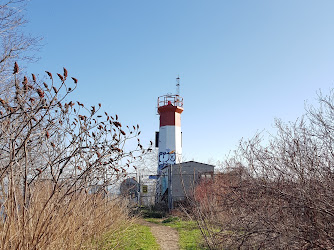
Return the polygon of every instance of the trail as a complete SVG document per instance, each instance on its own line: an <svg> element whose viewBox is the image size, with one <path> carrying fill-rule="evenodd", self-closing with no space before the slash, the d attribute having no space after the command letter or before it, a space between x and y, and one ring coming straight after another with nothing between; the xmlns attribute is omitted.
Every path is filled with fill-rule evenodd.
<svg viewBox="0 0 334 250"><path fill-rule="evenodd" d="M179 240L179 236L177 230L168 226L159 225L154 223L148 222L144 220L140 220L140 224L145 226L149 226L151 229L152 234L153 234L156 239L157 242L160 246L162 250L180 250L178 242Z"/></svg>

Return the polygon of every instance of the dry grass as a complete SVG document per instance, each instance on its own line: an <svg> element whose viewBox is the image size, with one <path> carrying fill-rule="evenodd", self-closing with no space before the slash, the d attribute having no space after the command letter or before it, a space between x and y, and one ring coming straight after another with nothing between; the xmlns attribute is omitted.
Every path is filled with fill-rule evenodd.
<svg viewBox="0 0 334 250"><path fill-rule="evenodd" d="M0 235L0 249L69 249L94 248L94 243L107 231L114 231L119 233L119 228L131 223L131 221L128 216L125 202L117 199L113 200L101 197L100 195L87 194L84 192L77 193L70 196L64 196L61 190L54 192L51 185L38 185L32 190L28 205L23 209L22 202L16 199L20 195L15 191L6 197L2 197L3 202L2 207L2 219Z"/></svg>
<svg viewBox="0 0 334 250"><path fill-rule="evenodd" d="M58 79L53 79L51 72L45 71L50 79L48 83L37 80L34 74L30 80L25 75L22 80L16 62L13 77L8 77L8 91L0 93L0 249L69 249L96 248L94 244L107 231L120 233L119 228L126 228L129 221L126 205L123 201L106 196L104 192L107 187L115 187L115 181L126 177L128 169L132 167L137 157L145 152L138 137L140 133L139 126L128 126L125 133L117 116L113 117L101 110L101 104L87 108L78 101L68 101L70 95L77 87L77 79L72 77L73 82L68 83L68 71L64 68L64 74L57 73ZM137 140L136 146L125 147L129 140ZM94 189L94 195L87 191Z"/></svg>

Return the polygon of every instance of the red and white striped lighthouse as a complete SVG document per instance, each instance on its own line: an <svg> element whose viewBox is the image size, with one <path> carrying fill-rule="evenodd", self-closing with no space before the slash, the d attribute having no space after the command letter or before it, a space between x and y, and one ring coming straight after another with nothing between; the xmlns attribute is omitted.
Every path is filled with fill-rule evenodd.
<svg viewBox="0 0 334 250"><path fill-rule="evenodd" d="M158 173L159 175L162 168L167 165L181 163L182 159L182 144L181 121L181 114L183 111L183 98L178 95L165 95L158 98L158 113L160 116L160 124L158 140L159 153L158 164Z"/></svg>

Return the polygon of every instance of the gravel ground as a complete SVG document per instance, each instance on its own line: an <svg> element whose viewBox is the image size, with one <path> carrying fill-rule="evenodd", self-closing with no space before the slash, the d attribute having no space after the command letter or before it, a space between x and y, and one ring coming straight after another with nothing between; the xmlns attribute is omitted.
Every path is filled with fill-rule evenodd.
<svg viewBox="0 0 334 250"><path fill-rule="evenodd" d="M140 223L141 224L145 226L149 226L151 229L152 234L153 234L156 239L157 242L160 246L162 250L176 250L180 249L179 246L178 242L179 238L177 230L168 226L164 226L153 223L148 222L144 220L141 220Z"/></svg>

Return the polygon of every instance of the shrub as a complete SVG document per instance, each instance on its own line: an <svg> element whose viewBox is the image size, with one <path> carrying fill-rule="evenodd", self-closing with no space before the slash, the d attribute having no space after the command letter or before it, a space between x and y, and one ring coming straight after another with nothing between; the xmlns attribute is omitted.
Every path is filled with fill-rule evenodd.
<svg viewBox="0 0 334 250"><path fill-rule="evenodd" d="M241 143L234 157L225 162L225 173L219 174L211 185L205 187L201 186L197 189L203 194L195 196L194 206L194 213L209 245L213 248L223 248L232 249L236 248L293 249L330 249L334 244L334 185L334 136L334 111L333 92L330 96L324 97L320 95L320 109L308 107L306 116L294 123L284 124L281 120L276 120L277 135L270 137L264 145L260 134L249 140Z"/></svg>
<svg viewBox="0 0 334 250"><path fill-rule="evenodd" d="M117 205L117 201L110 201L109 190L118 179L126 177L128 169L132 166L136 153L141 154L144 150L138 138L135 148L124 147L128 141L137 137L140 133L138 125L124 128L118 119L117 115L112 116L105 112L101 114L101 104L87 108L78 101L69 101L70 95L77 87L78 80L72 76L71 83L68 83L68 71L64 68L62 74L57 73L56 80L50 72L46 72L49 79L48 83L39 81L33 73L31 79L25 76L19 77L19 66L15 63L13 76L8 84L9 91L0 93L0 191L2 236L0 240L3 248L42 248L57 249L78 248L91 237L95 237L108 227L126 220L126 211L124 205Z"/></svg>

